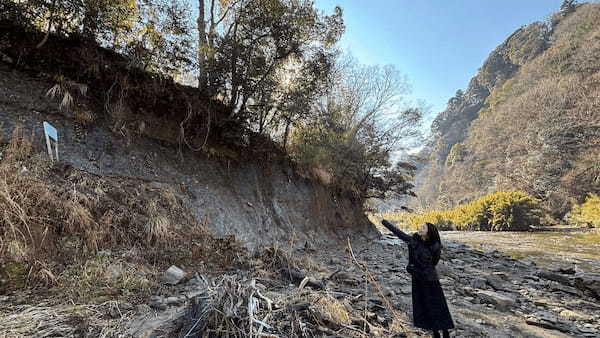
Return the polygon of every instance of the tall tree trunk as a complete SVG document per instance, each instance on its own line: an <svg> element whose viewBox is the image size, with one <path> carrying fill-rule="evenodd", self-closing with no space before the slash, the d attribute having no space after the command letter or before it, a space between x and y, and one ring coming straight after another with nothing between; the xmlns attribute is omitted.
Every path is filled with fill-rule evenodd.
<svg viewBox="0 0 600 338"><path fill-rule="evenodd" d="M229 105L231 110L229 117L232 117L235 113L235 109L238 103L239 87L237 69L237 61L239 52L236 39L237 37L237 32L238 24L237 19L234 23L232 41L233 45L233 49L230 62L231 72L231 96Z"/></svg>
<svg viewBox="0 0 600 338"><path fill-rule="evenodd" d="M284 152L287 152L287 147L288 139L289 135L290 127L292 123L290 119L286 119L286 125L284 135L283 144L283 148Z"/></svg>
<svg viewBox="0 0 600 338"><path fill-rule="evenodd" d="M205 5L204 0L198 0L199 15L197 20L198 28L198 62L199 66L198 85L199 90L204 92L207 87L207 79L206 54L208 49L207 40L206 28L205 11Z"/></svg>
<svg viewBox="0 0 600 338"><path fill-rule="evenodd" d="M54 0L51 7L50 12L50 16L49 18L47 30L42 40L36 45L36 49L38 49L42 47L47 41L52 28L53 23L56 9L56 0Z"/></svg>
<svg viewBox="0 0 600 338"><path fill-rule="evenodd" d="M87 1L85 5L85 11L83 21L83 35L85 39L91 41L95 40L96 33L98 32L99 9L99 5L98 1Z"/></svg>

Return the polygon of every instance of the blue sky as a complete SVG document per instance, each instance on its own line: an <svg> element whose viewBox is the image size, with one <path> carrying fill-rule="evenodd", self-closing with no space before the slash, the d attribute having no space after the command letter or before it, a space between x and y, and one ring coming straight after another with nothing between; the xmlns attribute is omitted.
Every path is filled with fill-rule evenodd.
<svg viewBox="0 0 600 338"><path fill-rule="evenodd" d="M425 100L432 108L432 114L436 114L443 110L447 101L459 89L467 88L468 82L492 50L518 28L529 23L542 20L551 13L558 10L563 0L315 0L316 6L330 14L337 4L344 9L346 32L341 42L341 46L344 50L349 51L360 61L367 64L394 64L409 78L412 88L412 100Z"/></svg>

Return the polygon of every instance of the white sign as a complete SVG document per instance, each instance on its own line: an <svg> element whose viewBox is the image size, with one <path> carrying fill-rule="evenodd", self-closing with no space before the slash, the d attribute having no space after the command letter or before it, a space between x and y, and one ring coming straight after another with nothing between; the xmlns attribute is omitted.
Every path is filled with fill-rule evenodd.
<svg viewBox="0 0 600 338"><path fill-rule="evenodd" d="M48 153L49 155L51 160L54 160L53 156L52 147L52 141L54 141L55 151L56 160L58 161L59 157L58 156L58 133L55 127L54 127L50 124L49 123L44 121L43 124Z"/></svg>
<svg viewBox="0 0 600 338"><path fill-rule="evenodd" d="M57 142L58 140L58 134L56 128L47 122L44 121L43 124L45 134L52 139Z"/></svg>

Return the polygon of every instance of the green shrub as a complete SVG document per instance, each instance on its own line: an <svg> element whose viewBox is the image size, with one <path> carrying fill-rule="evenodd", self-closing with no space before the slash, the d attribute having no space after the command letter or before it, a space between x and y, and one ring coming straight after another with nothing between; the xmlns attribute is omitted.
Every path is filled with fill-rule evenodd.
<svg viewBox="0 0 600 338"><path fill-rule="evenodd" d="M586 200L583 204L573 206L569 220L572 223L579 225L590 225L594 227L600 227L600 197L595 194L590 194Z"/></svg>
<svg viewBox="0 0 600 338"><path fill-rule="evenodd" d="M451 210L439 211L435 210L417 214L412 214L395 217L389 217L393 220L401 219L414 229L426 222L433 223L441 230L448 230L452 229L461 230L492 231L524 231L529 230L531 226L540 226L541 211L539 207L540 201L522 191L506 191L493 193L466 204L461 205Z"/></svg>

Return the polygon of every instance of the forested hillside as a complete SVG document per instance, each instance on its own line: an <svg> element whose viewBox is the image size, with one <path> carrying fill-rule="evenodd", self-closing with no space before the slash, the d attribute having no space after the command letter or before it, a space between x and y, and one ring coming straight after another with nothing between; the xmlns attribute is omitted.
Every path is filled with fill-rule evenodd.
<svg viewBox="0 0 600 338"><path fill-rule="evenodd" d="M523 190L538 198L554 216L564 216L574 203L581 203L589 193L597 193L600 189L600 41L600 3L575 4L570 3L545 21L530 24L519 29L491 53L465 91L460 90L448 102L446 110L439 114L432 125L432 138L423 152L430 160L418 176L418 207L450 208L492 192L506 190Z"/></svg>
<svg viewBox="0 0 600 338"><path fill-rule="evenodd" d="M128 143L139 134L230 161L238 161L246 155L262 150L284 154L341 193L359 201L375 196L410 193L412 166L395 166L390 157L400 141L411 134L418 126L421 111L400 106L398 99L406 96L407 82L394 67L366 66L340 52L337 44L345 29L342 8L336 7L331 14L323 13L310 1L273 0L215 1L116 0L72 1L0 0L0 59L16 70L28 71L53 84L46 95L56 100L56 106L47 112L73 118L89 128L106 123ZM389 112L394 112L393 122L386 118Z"/></svg>

